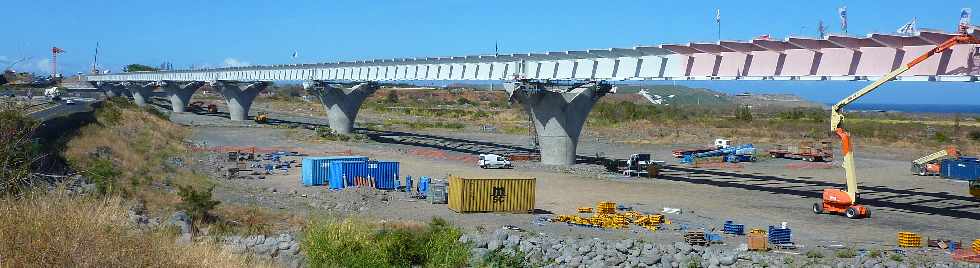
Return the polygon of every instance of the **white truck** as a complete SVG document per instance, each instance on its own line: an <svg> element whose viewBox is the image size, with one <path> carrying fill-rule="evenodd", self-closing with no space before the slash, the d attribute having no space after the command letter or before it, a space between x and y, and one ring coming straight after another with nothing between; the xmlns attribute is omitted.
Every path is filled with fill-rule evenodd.
<svg viewBox="0 0 980 268"><path fill-rule="evenodd" d="M52 100L60 100L61 96L64 92L57 87L52 87L44 90L44 95Z"/></svg>
<svg viewBox="0 0 980 268"><path fill-rule="evenodd" d="M505 157L493 154L479 154L478 166L485 169L490 168L511 168L513 167L510 161L507 159Z"/></svg>

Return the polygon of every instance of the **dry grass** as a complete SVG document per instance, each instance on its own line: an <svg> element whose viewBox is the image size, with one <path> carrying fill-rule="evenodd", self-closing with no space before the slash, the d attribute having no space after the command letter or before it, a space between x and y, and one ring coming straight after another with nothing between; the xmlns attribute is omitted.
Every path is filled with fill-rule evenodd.
<svg viewBox="0 0 980 268"><path fill-rule="evenodd" d="M247 267L262 266L266 264L254 262L245 257L228 252L211 243L197 243L186 245L176 244L174 236L166 231L143 232L136 231L128 222L126 209L121 198L115 197L102 198L88 197L74 197L59 193L33 195L19 200L7 199L0 202L0 267Z"/></svg>
<svg viewBox="0 0 980 268"><path fill-rule="evenodd" d="M200 189L210 185L206 177L181 168L177 168L174 162L189 153L188 147L183 142L189 133L187 129L134 107L110 102L98 114L98 124L91 124L82 128L77 135L68 142L63 153L64 157L80 172L87 175L97 161L108 160L119 174L115 179L113 187L128 198L133 198L145 201L147 208L154 212L169 210L180 201L179 197L167 191L160 191L159 187L149 187L153 185L188 185Z"/></svg>

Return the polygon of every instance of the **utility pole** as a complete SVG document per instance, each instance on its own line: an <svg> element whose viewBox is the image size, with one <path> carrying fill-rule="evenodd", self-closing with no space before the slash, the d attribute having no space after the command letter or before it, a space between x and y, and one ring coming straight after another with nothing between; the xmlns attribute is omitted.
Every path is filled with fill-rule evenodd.
<svg viewBox="0 0 980 268"><path fill-rule="evenodd" d="M720 9L716 9L716 14L715 18L717 26L717 38L720 43L721 40L721 25L720 21L721 21L720 13Z"/></svg>

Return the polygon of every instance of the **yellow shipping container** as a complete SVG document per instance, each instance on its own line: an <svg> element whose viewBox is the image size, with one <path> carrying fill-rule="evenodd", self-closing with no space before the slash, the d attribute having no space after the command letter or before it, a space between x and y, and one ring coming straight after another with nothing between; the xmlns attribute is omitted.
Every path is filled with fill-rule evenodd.
<svg viewBox="0 0 980 268"><path fill-rule="evenodd" d="M449 194L448 207L457 212L499 212L530 213L534 210L536 178L464 178L450 175L449 182Z"/></svg>

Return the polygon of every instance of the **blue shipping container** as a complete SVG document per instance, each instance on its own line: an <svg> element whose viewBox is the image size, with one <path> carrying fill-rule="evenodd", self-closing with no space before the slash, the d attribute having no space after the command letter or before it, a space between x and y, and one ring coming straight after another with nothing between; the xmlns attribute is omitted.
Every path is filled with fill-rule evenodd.
<svg viewBox="0 0 980 268"><path fill-rule="evenodd" d="M432 179L426 176L422 176L419 178L419 182L417 186L417 192L424 196L424 195L428 193L429 184L431 180Z"/></svg>
<svg viewBox="0 0 980 268"><path fill-rule="evenodd" d="M367 161L332 161L329 165L329 185L330 189L341 189L347 187L354 186L354 180L359 177L364 178L368 176Z"/></svg>
<svg viewBox="0 0 980 268"><path fill-rule="evenodd" d="M358 156L334 156L330 157L306 157L302 159L301 178L303 185L308 186L318 186L326 184L329 174L329 163L333 161L367 161L368 157Z"/></svg>
<svg viewBox="0 0 980 268"><path fill-rule="evenodd" d="M963 157L956 159L946 159L941 161L940 173L943 178L961 180L971 181L980 179L980 159L969 157Z"/></svg>
<svg viewBox="0 0 980 268"><path fill-rule="evenodd" d="M375 188L388 190L395 189L398 187L397 179L399 175L399 162L391 161L367 161L368 176L374 179L375 183Z"/></svg>

